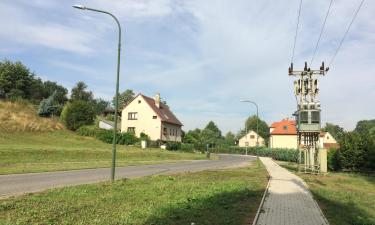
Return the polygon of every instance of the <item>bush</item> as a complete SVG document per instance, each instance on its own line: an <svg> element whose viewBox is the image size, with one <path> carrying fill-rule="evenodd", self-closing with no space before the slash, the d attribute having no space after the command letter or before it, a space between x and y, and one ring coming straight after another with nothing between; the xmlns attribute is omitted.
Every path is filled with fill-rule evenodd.
<svg viewBox="0 0 375 225"><path fill-rule="evenodd" d="M327 164L328 170L332 171L336 171L340 170L339 152L339 150L334 148L331 148L327 150Z"/></svg>
<svg viewBox="0 0 375 225"><path fill-rule="evenodd" d="M181 143L181 150L184 151L189 152L193 152L194 150L194 144L185 143Z"/></svg>
<svg viewBox="0 0 375 225"><path fill-rule="evenodd" d="M179 142L166 142L166 149L169 150L174 150L174 151L182 149L181 148L181 143Z"/></svg>
<svg viewBox="0 0 375 225"><path fill-rule="evenodd" d="M83 126L76 130L78 135L94 137L104 142L109 144L113 143L113 130L107 130L98 128L94 126ZM125 133L117 133L117 138L116 140L117 144L126 145L131 145L135 144L138 140L138 138L132 133L127 132Z"/></svg>
<svg viewBox="0 0 375 225"><path fill-rule="evenodd" d="M139 140L135 135L134 133L130 132L126 132L124 133L119 133L117 137L117 142L118 144L127 145L134 145L135 143L139 141Z"/></svg>
<svg viewBox="0 0 375 225"><path fill-rule="evenodd" d="M94 110L88 102L80 101L72 101L74 102L67 103L63 109L60 118L67 128L74 131L75 130L84 125L88 125L93 124L94 120L95 114Z"/></svg>
<svg viewBox="0 0 375 225"><path fill-rule="evenodd" d="M162 141L160 140L152 141L151 139L148 143L148 147L153 148L159 148L161 145Z"/></svg>

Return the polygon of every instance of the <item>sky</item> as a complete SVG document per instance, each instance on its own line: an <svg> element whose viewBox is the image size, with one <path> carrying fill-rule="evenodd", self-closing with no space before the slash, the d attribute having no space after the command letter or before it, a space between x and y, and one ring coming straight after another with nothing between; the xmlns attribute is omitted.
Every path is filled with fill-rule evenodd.
<svg viewBox="0 0 375 225"><path fill-rule="evenodd" d="M117 47L117 27L112 18L104 14L74 9L71 5L78 4L109 11L119 18L123 32L121 59L120 91L131 89L151 97L160 92L161 96L184 125L183 130L202 128L212 119L224 133L229 131L236 132L243 128L245 119L257 112L253 105L240 102L241 99L250 99L258 104L260 117L269 124L284 118L291 118L296 106L293 90L293 77L288 77L287 70L290 65L299 4L299 0L290 0L287 5L284 0L185 0L83 0L79 1L63 0L1 0L0 7L0 58L22 62L44 80L55 81L70 89L79 81L84 81L95 96L110 100L114 94L115 86ZM327 75L320 78L320 97L323 123L331 122L351 131L359 120L375 119L375 1L366 0ZM294 60L294 69L303 68L305 61L310 61L329 5L329 0L303 0ZM330 61L358 5L361 0L334 0L312 68L319 68L321 61Z"/></svg>

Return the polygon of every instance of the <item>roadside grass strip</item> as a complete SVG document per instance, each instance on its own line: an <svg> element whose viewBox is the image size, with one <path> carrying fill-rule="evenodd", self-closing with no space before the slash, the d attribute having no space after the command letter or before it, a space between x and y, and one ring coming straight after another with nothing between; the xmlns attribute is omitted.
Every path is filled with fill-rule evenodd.
<svg viewBox="0 0 375 225"><path fill-rule="evenodd" d="M251 224L259 205L268 180L268 175L263 165L259 167L254 164L246 168L209 171L205 171L194 173L186 173L168 176L160 175L128 180L120 180L113 183L104 183L55 189L36 194L30 194L20 197L16 197L0 201L0 224L156 224L190 224L194 223L198 225L207 224L236 224Z"/></svg>
<svg viewBox="0 0 375 225"><path fill-rule="evenodd" d="M297 175L304 179L323 212L331 225L375 225L375 174L352 173L334 172L330 172L326 175L321 175L301 174L297 173ZM296 171L296 164L292 163L278 162L282 166L292 171Z"/></svg>

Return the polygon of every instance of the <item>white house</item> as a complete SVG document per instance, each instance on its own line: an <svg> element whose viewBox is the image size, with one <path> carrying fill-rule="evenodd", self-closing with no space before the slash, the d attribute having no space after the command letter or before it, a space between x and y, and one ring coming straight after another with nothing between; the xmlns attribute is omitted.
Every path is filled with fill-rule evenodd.
<svg viewBox="0 0 375 225"><path fill-rule="evenodd" d="M151 140L173 141L180 142L181 140L181 135L182 131L181 128L183 125L172 112L169 107L161 102L160 94L158 94L153 98L148 97L141 94L138 94L122 111L121 132L133 132L139 137L141 133L145 133L149 136Z"/></svg>
<svg viewBox="0 0 375 225"><path fill-rule="evenodd" d="M248 133L241 138L239 139L238 144L239 147L256 147L257 138L258 134L252 130L251 129ZM258 138L259 146L265 146L265 142L263 138L260 135Z"/></svg>

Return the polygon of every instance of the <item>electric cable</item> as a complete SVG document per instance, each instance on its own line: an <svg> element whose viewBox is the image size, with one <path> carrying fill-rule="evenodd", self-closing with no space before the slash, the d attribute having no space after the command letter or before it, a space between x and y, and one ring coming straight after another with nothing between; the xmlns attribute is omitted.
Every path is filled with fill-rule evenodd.
<svg viewBox="0 0 375 225"><path fill-rule="evenodd" d="M297 22L295 35L294 40L292 55L291 59L291 63L293 63L295 51L297 37L298 35L298 30L300 17L302 4L302 0L300 0L299 8L298 13Z"/></svg>

